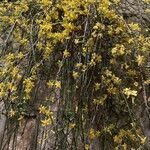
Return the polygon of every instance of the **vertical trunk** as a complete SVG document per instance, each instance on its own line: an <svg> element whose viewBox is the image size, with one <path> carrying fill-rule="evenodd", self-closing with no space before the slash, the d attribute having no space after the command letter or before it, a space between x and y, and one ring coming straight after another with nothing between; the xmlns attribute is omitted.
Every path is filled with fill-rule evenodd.
<svg viewBox="0 0 150 150"><path fill-rule="evenodd" d="M20 123L18 132L17 139L16 150L32 150L36 149L36 125L37 127L36 122L36 120L31 118L32 119L25 119Z"/></svg>

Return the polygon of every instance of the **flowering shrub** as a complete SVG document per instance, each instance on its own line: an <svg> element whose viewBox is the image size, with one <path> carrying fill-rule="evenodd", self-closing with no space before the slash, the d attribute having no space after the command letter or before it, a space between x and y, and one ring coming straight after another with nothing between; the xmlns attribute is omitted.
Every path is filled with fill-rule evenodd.
<svg viewBox="0 0 150 150"><path fill-rule="evenodd" d="M54 149L90 149L93 141L99 139L99 147L103 149L137 149L147 145L147 139L140 124L139 117L137 113L137 109L149 105L147 88L150 81L148 74L149 69L147 65L150 46L149 28L140 21L135 21L127 20L119 10L122 4L121 0L19 0L21 1L9 2L5 1L0 3L0 30L2 42L1 43L1 53L0 60L2 65L0 69L0 100L5 103L6 107L7 117L17 122L25 118L28 113L30 105L36 114L36 118L40 118L40 125L45 128L49 126L54 138L53 145ZM45 141L51 137L46 137ZM54 112L54 104L56 108ZM145 3L149 4L148 0Z"/></svg>

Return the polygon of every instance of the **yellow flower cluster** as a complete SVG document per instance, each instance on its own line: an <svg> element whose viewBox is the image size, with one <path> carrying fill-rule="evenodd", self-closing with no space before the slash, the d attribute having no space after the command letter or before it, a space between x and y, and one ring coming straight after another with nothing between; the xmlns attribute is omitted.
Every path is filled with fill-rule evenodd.
<svg viewBox="0 0 150 150"><path fill-rule="evenodd" d="M137 92L136 90L131 90L131 88L125 88L123 91L123 93L128 97L126 98L132 97L136 97L138 93Z"/></svg>
<svg viewBox="0 0 150 150"><path fill-rule="evenodd" d="M100 136L100 131L97 131L92 128L91 128L89 132L89 138L92 140Z"/></svg>
<svg viewBox="0 0 150 150"><path fill-rule="evenodd" d="M105 93L104 95L96 99L94 99L93 103L99 105L104 105L105 101L106 103L107 95Z"/></svg>
<svg viewBox="0 0 150 150"><path fill-rule="evenodd" d="M113 49L112 47L112 51L111 51L113 56L116 57L117 56L121 56L125 54L125 46L123 45L116 44L116 45Z"/></svg>
<svg viewBox="0 0 150 150"><path fill-rule="evenodd" d="M135 134L130 130L125 131L124 129L121 129L118 134L119 135L114 136L114 142L120 145L123 145L123 142L125 142L125 138L129 138L131 142L132 141L138 142L139 140L139 138L135 136Z"/></svg>
<svg viewBox="0 0 150 150"><path fill-rule="evenodd" d="M34 83L33 78L29 77L30 78L26 78L23 82L24 86L25 97L23 97L27 100L30 99L30 95L34 86Z"/></svg>
<svg viewBox="0 0 150 150"><path fill-rule="evenodd" d="M50 88L55 87L60 89L61 87L61 81L55 80L49 80L47 83L48 87Z"/></svg>
<svg viewBox="0 0 150 150"><path fill-rule="evenodd" d="M42 105L39 107L39 113L45 115L45 118L41 120L42 127L43 126L51 125L53 121L53 114L50 110L50 109Z"/></svg>

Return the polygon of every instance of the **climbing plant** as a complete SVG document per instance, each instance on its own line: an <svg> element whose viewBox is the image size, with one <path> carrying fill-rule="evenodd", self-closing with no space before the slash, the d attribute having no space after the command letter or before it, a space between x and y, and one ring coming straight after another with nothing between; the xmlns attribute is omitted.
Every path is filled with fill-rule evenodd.
<svg viewBox="0 0 150 150"><path fill-rule="evenodd" d="M94 146L94 142L98 142L98 149L104 149L109 150L116 149L135 149L148 147L148 140L141 122L141 115L144 111L149 116L149 71L148 60L150 45L149 28L146 22L142 22L142 13L140 18L136 17L132 19L128 18L124 15L126 10L120 9L123 4L120 0L23 0L17 1L4 1L0 3L0 35L1 39L0 54L0 99L5 105L4 112L10 124L14 123L10 130L14 132L12 129L18 127L23 119L33 117L38 120L38 124L40 128L44 128L45 135L38 137L36 141L39 146L37 149L42 149L42 145L51 139L51 148L60 150L71 149L82 149L89 150ZM145 6L145 10L144 14L149 14L149 0L140 1L140 6ZM1 144L0 148L5 149L6 144ZM7 143L10 143L8 139Z"/></svg>

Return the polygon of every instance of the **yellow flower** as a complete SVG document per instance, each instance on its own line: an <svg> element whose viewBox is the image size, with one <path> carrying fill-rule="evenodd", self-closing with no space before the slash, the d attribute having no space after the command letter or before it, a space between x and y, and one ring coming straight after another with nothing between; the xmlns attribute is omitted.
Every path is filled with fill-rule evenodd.
<svg viewBox="0 0 150 150"><path fill-rule="evenodd" d="M16 91L17 87L13 85L13 83L12 82L8 82L7 84L7 88L12 91Z"/></svg>
<svg viewBox="0 0 150 150"><path fill-rule="evenodd" d="M91 127L89 134L89 138L92 140L96 138L100 135L100 132L98 131L96 131L92 128Z"/></svg>
<svg viewBox="0 0 150 150"><path fill-rule="evenodd" d="M53 50L50 46L47 46L45 49L44 55L44 59L48 59Z"/></svg>
<svg viewBox="0 0 150 150"><path fill-rule="evenodd" d="M79 43L79 39L75 39L74 43L75 41L75 44L77 44Z"/></svg>
<svg viewBox="0 0 150 150"><path fill-rule="evenodd" d="M108 70L106 70L105 73L107 77L112 76L112 71Z"/></svg>
<svg viewBox="0 0 150 150"><path fill-rule="evenodd" d="M78 69L82 66L82 63L77 63L76 66Z"/></svg>
<svg viewBox="0 0 150 150"><path fill-rule="evenodd" d="M104 105L105 101L106 103L107 95L105 93L104 95L98 98L99 99L94 99L93 103L99 105Z"/></svg>
<svg viewBox="0 0 150 150"><path fill-rule="evenodd" d="M114 65L118 63L117 62L116 59L112 58L111 60L110 58L110 64Z"/></svg>
<svg viewBox="0 0 150 150"><path fill-rule="evenodd" d="M52 123L50 118L46 119L41 120L42 126L46 126L51 124Z"/></svg>
<svg viewBox="0 0 150 150"><path fill-rule="evenodd" d="M72 75L75 80L79 77L79 73L74 71L73 70L73 74Z"/></svg>
<svg viewBox="0 0 150 150"><path fill-rule="evenodd" d="M17 67L16 68L15 66L10 74L14 77L18 74L19 70Z"/></svg>
<svg viewBox="0 0 150 150"><path fill-rule="evenodd" d="M59 81L55 81L55 84L56 88L61 88L61 82Z"/></svg>
<svg viewBox="0 0 150 150"><path fill-rule="evenodd" d="M9 116L11 117L15 116L16 112L16 110L15 112L12 108L9 112Z"/></svg>
<svg viewBox="0 0 150 150"><path fill-rule="evenodd" d="M144 145L146 141L147 137L143 137L145 138L141 138L141 144L143 144Z"/></svg>
<svg viewBox="0 0 150 150"><path fill-rule="evenodd" d="M90 150L90 145L89 144L85 144L85 150Z"/></svg>
<svg viewBox="0 0 150 150"><path fill-rule="evenodd" d="M65 50L63 53L63 56L66 58L70 57L70 52L67 51L69 50Z"/></svg>
<svg viewBox="0 0 150 150"><path fill-rule="evenodd" d="M120 78L115 76L116 75L112 75L112 79L115 84L120 84L121 83L121 79Z"/></svg>
<svg viewBox="0 0 150 150"><path fill-rule="evenodd" d="M38 34L42 34L41 35L51 31L52 29L52 25L50 23L46 22L44 22L44 23L40 25L40 33Z"/></svg>
<svg viewBox="0 0 150 150"><path fill-rule="evenodd" d="M122 141L122 138L119 138L121 137L116 135L114 138L114 142L118 143L119 145Z"/></svg>
<svg viewBox="0 0 150 150"><path fill-rule="evenodd" d="M130 26L131 30L136 31L140 31L142 29L140 28L138 23L131 23L130 25L129 23L129 28Z"/></svg>
<svg viewBox="0 0 150 150"><path fill-rule="evenodd" d="M96 59L95 57L96 62L101 62L102 60L102 59L101 55L96 55Z"/></svg>
<svg viewBox="0 0 150 150"><path fill-rule="evenodd" d="M122 32L124 30L120 27L117 27L115 30L116 34L118 34Z"/></svg>
<svg viewBox="0 0 150 150"><path fill-rule="evenodd" d="M97 22L93 28L95 30L99 29L104 30L105 29L105 25L98 22Z"/></svg>
<svg viewBox="0 0 150 150"><path fill-rule="evenodd" d="M39 108L39 113L41 113L45 114L46 111L46 107L41 105Z"/></svg>
<svg viewBox="0 0 150 150"><path fill-rule="evenodd" d="M143 64L145 59L144 56L138 55L136 58L136 62L138 63L138 67L139 66Z"/></svg>
<svg viewBox="0 0 150 150"><path fill-rule="evenodd" d="M25 55L21 52L19 53L18 53L17 57L18 59L22 59L24 56Z"/></svg>
<svg viewBox="0 0 150 150"><path fill-rule="evenodd" d="M49 88L52 88L54 84L52 81L48 81L47 84Z"/></svg>
<svg viewBox="0 0 150 150"><path fill-rule="evenodd" d="M27 44L28 40L26 39L21 39L19 42L23 45Z"/></svg>
<svg viewBox="0 0 150 150"><path fill-rule="evenodd" d="M53 117L51 115L53 114L48 107L47 109L46 107L41 105L39 108L39 113L43 114L49 117L49 116Z"/></svg>
<svg viewBox="0 0 150 150"><path fill-rule="evenodd" d="M69 129L73 129L76 125L75 123L70 123L69 125Z"/></svg>
<svg viewBox="0 0 150 150"><path fill-rule="evenodd" d="M128 41L129 44L134 43L134 42L133 38L129 38Z"/></svg>
<svg viewBox="0 0 150 150"><path fill-rule="evenodd" d="M96 91L100 89L100 83L95 83L95 89Z"/></svg>

